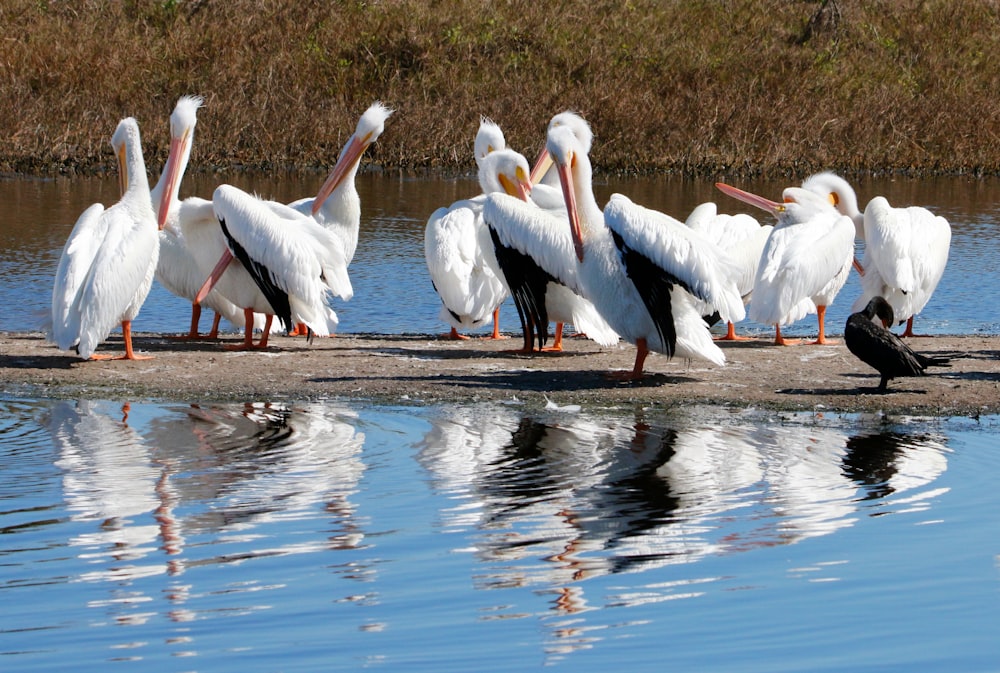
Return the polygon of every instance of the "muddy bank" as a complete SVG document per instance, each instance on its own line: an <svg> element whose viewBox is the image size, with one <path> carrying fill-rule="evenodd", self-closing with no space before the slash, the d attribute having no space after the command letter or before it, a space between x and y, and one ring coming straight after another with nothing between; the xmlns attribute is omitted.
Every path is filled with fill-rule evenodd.
<svg viewBox="0 0 1000 673"><path fill-rule="evenodd" d="M728 358L725 368L650 355L645 380L626 384L606 377L608 371L631 369L635 349L627 344L605 350L585 338L569 338L563 352L525 356L504 352L520 344L520 339L451 341L432 335L340 335L307 343L304 338L272 337L272 347L266 352L230 352L222 344L236 342L236 336L223 341L178 341L159 334L136 334L136 349L154 358L142 361L84 361L47 343L41 334L0 333L0 373L4 394L17 396L138 400L221 401L352 399L394 404L425 404L520 400L529 404L579 404L586 408L650 406L668 407L697 403L746 408L973 416L1000 413L1000 336L915 337L910 344L922 353L953 356L951 367L935 369L928 377L893 380L888 394L877 393L878 375L850 354L843 345L776 347L763 339L720 344ZM101 347L101 352L121 353L121 338L116 335Z"/></svg>

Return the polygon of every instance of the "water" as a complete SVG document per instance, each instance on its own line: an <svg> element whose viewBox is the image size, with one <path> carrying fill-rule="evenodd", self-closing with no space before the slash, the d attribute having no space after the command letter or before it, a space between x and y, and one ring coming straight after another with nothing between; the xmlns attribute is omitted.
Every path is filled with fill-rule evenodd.
<svg viewBox="0 0 1000 673"><path fill-rule="evenodd" d="M761 671L983 671L1000 669L1000 534L995 482L999 418L918 418L707 409L576 412L514 404L393 407L351 402L220 404L24 399L0 393L0 668L15 671L316 671L372 669L418 671L634 670ZM443 330L422 258L422 225L433 208L472 193L474 182L367 175L359 179L364 207L362 239L351 272L357 296L336 306L345 332L431 333ZM928 333L997 333L1000 322L997 305L982 293L997 286L998 182L954 179L861 183L859 191L930 206L951 221L954 233L948 270L917 326ZM78 213L91 202L115 200L113 180L0 180L0 330L31 331L45 308L59 251ZM702 200L719 199L708 182L632 180L597 185L599 192L623 191L642 203L682 215ZM156 287L136 322L137 331L184 331L188 305ZM240 178L237 184L286 201L313 191L320 180ZM858 286L854 278L830 311L830 326L841 325ZM218 180L198 175L184 189L204 196ZM505 309L502 326L517 331L516 313ZM805 319L789 333L813 333L814 323ZM778 185L749 186L776 195Z"/></svg>
<svg viewBox="0 0 1000 673"><path fill-rule="evenodd" d="M479 188L471 178L444 179L414 178L368 173L358 177L362 203L362 227L357 254L349 270L356 294L350 302L334 301L342 333L438 333L448 328L438 317L440 304L433 291L423 256L423 231L427 218L437 207L474 194ZM1000 243L1000 179L951 178L919 181L860 181L855 187L863 197L882 193L897 205L924 205L950 220L953 232L949 262L939 287L918 320L917 330L928 334L1000 333L1000 305L980 300L984 288L1000 287L1000 269L993 260ZM0 304L17 308L0 313L0 331L36 330L49 306L53 275L62 247L78 215L92 202L114 203L118 187L113 179L46 180L0 179ZM710 181L635 179L600 181L594 187L601 203L618 190L640 203L684 218L697 204L714 199L724 213L753 210L719 193ZM279 179L245 176L220 177L196 174L185 178L182 195L208 196L222 180L285 202L316 192L322 176L296 176ZM132 329L139 331L178 333L188 331L191 305L155 285ZM839 334L861 286L855 273L828 310L828 332ZM501 327L508 332L521 331L512 300L501 309ZM816 334L816 317L810 316L782 331L791 336ZM784 185L773 183L740 184L776 198ZM740 332L771 335L773 327L742 323ZM202 327L207 330L209 317L205 315Z"/></svg>
<svg viewBox="0 0 1000 673"><path fill-rule="evenodd" d="M9 399L0 402L0 531L4 533L0 567L0 660L6 670L311 670L522 671L550 667L575 670L663 670L765 671L788 670L995 670L1000 658L995 626L1000 615L1000 538L993 476L1000 467L995 442L998 419L897 419L705 410L592 415L500 405L445 408L376 408L346 404L167 405Z"/></svg>

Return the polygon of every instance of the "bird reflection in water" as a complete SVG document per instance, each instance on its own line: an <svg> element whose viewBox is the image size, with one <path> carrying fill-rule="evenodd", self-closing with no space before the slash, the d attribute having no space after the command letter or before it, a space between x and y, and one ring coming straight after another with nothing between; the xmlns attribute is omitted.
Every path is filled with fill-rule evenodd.
<svg viewBox="0 0 1000 673"><path fill-rule="evenodd" d="M820 417L781 425L742 420L708 425L696 417L657 421L641 412L631 418L552 413L542 417L521 416L516 410L487 406L444 410L422 442L418 459L432 477L432 485L458 504L441 513L443 529L465 532L481 565L473 580L484 591L537 585L540 594L551 594L550 613L552 631L561 646L584 647L589 640L586 623L569 618L600 606L588 605L587 581L611 574L643 571L671 564L692 564L713 555L724 555L831 534L854 524L861 514L877 515L869 503L929 484L947 468L942 438L876 429L851 436L840 426L827 426ZM609 605L630 605L702 594L714 579L691 577L676 583L661 583L643 592L606 597ZM906 501L930 500L937 491L927 496L910 494Z"/></svg>

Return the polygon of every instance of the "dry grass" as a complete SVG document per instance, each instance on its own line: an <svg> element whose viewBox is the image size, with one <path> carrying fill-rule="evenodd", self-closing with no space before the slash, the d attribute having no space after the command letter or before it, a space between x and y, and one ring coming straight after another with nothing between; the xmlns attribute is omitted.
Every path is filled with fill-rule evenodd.
<svg viewBox="0 0 1000 673"><path fill-rule="evenodd" d="M551 115L567 108L582 112L595 128L594 163L605 171L799 175L818 168L925 173L1000 172L1000 8L995 1L907 0L737 0L544 2L459 0L455 2L400 0L324 3L256 0L6 0L0 7L6 37L0 44L0 171L42 173L101 170L109 158L108 139L118 119L131 114L141 122L149 165L163 162L167 144L167 117L177 96L193 92L205 97L192 168L297 169L330 165L366 105L377 98L398 110L370 158L388 168L470 169L472 140L480 115L489 115L504 127L510 144L533 159Z"/></svg>

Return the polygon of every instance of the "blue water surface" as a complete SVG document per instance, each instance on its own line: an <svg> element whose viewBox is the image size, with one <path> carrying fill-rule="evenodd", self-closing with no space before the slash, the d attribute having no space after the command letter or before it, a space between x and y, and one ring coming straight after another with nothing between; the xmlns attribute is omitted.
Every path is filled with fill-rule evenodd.
<svg viewBox="0 0 1000 673"><path fill-rule="evenodd" d="M782 414L704 409L593 413L554 408L531 410L515 404L443 407L376 407L346 403L206 405L0 399L0 601L0 664L7 670L277 671L384 670L428 671L623 670L776 671L993 670L1000 662L995 626L1000 618L1000 510L993 483L1000 457L995 448L999 418L941 419L844 415Z"/></svg>

